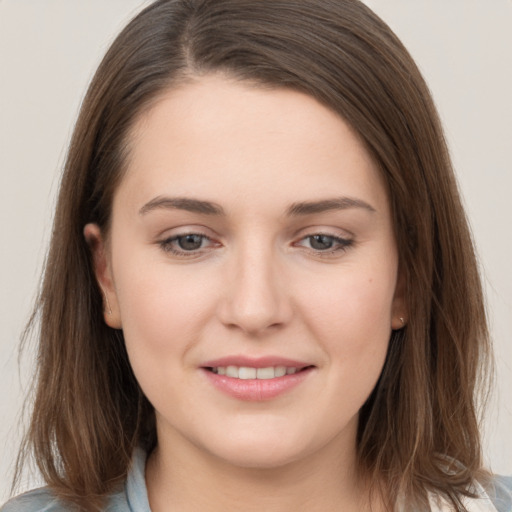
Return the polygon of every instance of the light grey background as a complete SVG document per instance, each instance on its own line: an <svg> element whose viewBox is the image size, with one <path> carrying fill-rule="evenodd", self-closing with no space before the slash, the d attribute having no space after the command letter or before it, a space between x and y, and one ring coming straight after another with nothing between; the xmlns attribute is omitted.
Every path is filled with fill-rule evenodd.
<svg viewBox="0 0 512 512"><path fill-rule="evenodd" d="M132 15L149 2L138 0L0 0L0 345L0 503L8 496L10 476L20 432L18 420L23 395L32 371L30 357L25 358L18 372L17 343L34 298L50 232L53 205L67 144L82 96L98 62L115 35ZM512 232L512 156L512 0L366 0L369 5L388 22L412 53L427 79L441 114L478 248L488 296L488 307L498 363L497 389L486 420L486 457L493 470L500 473L512 473Z"/></svg>

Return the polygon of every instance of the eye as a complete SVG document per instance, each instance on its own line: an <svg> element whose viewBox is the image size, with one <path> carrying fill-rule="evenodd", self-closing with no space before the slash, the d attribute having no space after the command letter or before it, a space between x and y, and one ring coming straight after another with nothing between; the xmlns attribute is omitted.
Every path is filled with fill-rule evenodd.
<svg viewBox="0 0 512 512"><path fill-rule="evenodd" d="M313 235L308 237L311 248L322 251L325 250L332 249L335 243L334 237L326 235Z"/></svg>
<svg viewBox="0 0 512 512"><path fill-rule="evenodd" d="M208 237L206 235L194 233L186 233L170 237L158 243L164 251L179 256L189 256L201 254L201 251L216 244Z"/></svg>
<svg viewBox="0 0 512 512"><path fill-rule="evenodd" d="M201 248L205 237L201 235L193 234L187 234L187 235L176 237L175 241L179 247L181 249L185 251L192 251L197 250Z"/></svg>
<svg viewBox="0 0 512 512"><path fill-rule="evenodd" d="M331 254L340 251L344 251L353 244L352 240L326 234L315 234L311 235L308 235L295 244L318 253L322 253Z"/></svg>

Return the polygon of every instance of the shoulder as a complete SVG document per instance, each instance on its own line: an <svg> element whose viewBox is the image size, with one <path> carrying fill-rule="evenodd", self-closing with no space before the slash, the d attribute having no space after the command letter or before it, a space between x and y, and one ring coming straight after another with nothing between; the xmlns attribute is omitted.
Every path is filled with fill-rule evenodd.
<svg viewBox="0 0 512 512"><path fill-rule="evenodd" d="M508 512L512 511L512 476L494 476L490 482L484 486L486 492L496 508L497 512Z"/></svg>
<svg viewBox="0 0 512 512"><path fill-rule="evenodd" d="M36 489L20 495L12 499L0 508L0 512L76 512L75 508L56 497L46 486L42 488ZM129 512L132 510L127 502L124 490L114 493L108 497L104 508L104 512Z"/></svg>
<svg viewBox="0 0 512 512"><path fill-rule="evenodd" d="M146 452L138 447L134 453L131 467L126 480L123 486L107 496L103 512L130 512L135 510L139 512L150 512L145 483L145 472ZM0 507L0 512L73 512L73 507L56 497L48 487L42 487L17 496Z"/></svg>
<svg viewBox="0 0 512 512"><path fill-rule="evenodd" d="M5 505L0 508L0 512L68 512L70 509L64 505L61 501L56 498L48 488L39 488L20 495L7 502Z"/></svg>

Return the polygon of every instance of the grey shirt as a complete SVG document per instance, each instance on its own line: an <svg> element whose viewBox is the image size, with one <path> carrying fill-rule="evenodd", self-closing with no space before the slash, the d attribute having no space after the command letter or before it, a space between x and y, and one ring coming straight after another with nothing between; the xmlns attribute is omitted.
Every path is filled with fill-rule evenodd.
<svg viewBox="0 0 512 512"><path fill-rule="evenodd" d="M137 449L134 454L133 463L123 488L111 495L103 512L150 512L145 481L145 470L146 454L142 449ZM0 512L69 512L69 507L56 498L47 488L40 488L21 495L11 500L1 508ZM492 488L486 490L497 512L512 512L512 477L495 477Z"/></svg>

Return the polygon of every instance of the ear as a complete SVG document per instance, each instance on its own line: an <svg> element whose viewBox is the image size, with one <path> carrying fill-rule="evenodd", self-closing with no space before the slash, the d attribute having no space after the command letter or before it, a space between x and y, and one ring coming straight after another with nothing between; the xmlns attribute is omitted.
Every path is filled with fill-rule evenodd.
<svg viewBox="0 0 512 512"><path fill-rule="evenodd" d="M104 320L107 325L119 330L122 326L119 307L112 272L112 267L106 242L98 225L93 223L88 223L84 228L83 233L92 255L95 275L103 297L103 304Z"/></svg>
<svg viewBox="0 0 512 512"><path fill-rule="evenodd" d="M397 280L392 306L391 326L392 330L398 330L403 328L406 326L408 318L408 310L406 302L406 283L404 272L399 270Z"/></svg>

